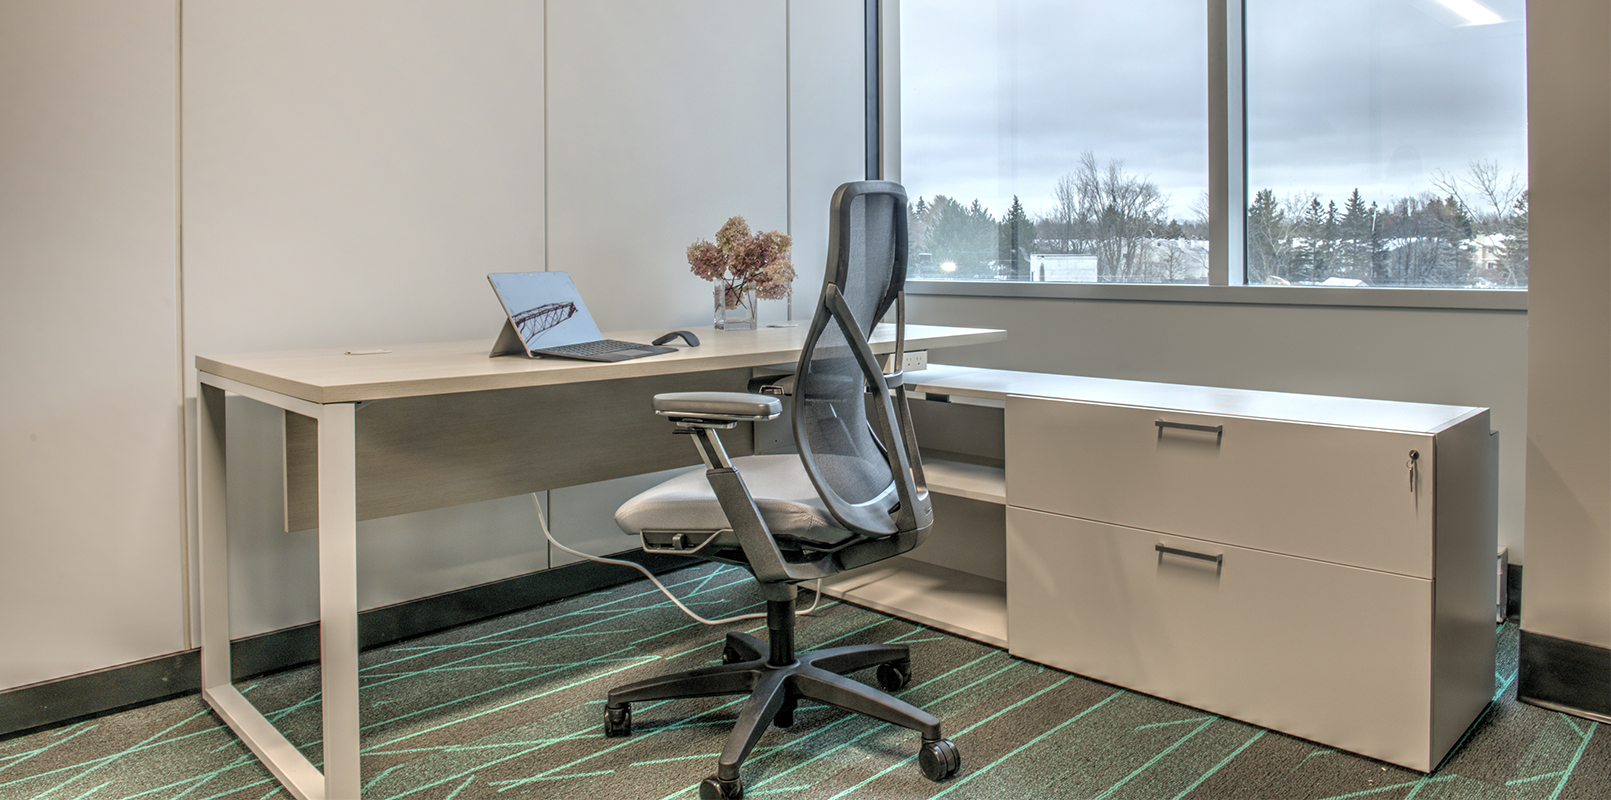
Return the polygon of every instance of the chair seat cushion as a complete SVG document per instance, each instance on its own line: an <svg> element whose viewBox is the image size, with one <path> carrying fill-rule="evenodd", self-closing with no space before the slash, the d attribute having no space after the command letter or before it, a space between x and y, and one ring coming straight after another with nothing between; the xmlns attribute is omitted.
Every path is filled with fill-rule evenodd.
<svg viewBox="0 0 1611 800"><path fill-rule="evenodd" d="M732 461L774 537L798 539L826 546L837 545L853 535L840 527L824 505L797 455L743 456ZM676 476L632 498L616 511L615 520L625 533L639 536L644 530L663 531L710 532L727 529L731 527L707 479L705 467L698 467Z"/></svg>

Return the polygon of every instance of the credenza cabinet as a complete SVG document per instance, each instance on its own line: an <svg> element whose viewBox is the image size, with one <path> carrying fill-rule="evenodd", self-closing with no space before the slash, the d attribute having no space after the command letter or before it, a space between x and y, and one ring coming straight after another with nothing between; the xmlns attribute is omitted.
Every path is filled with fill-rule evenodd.
<svg viewBox="0 0 1611 800"><path fill-rule="evenodd" d="M841 597L886 593L874 606L922 620L928 589L976 606L982 640L1004 646L1015 656L1417 770L1434 770L1494 696L1497 449L1487 409L1195 387L987 370L941 368L910 382L933 399L993 404L994 409L929 402L917 414L919 443L939 442L942 475L958 457L979 465L1003 464L1004 488L989 497L973 492L952 525L911 555L922 562L889 563L844 581ZM966 456L967 442L993 439L964 431L1001 424L1001 442ZM1000 552L1006 573L968 568ZM946 628L967 636L971 625L948 613Z"/></svg>
<svg viewBox="0 0 1611 800"><path fill-rule="evenodd" d="M1224 391L1204 393L1197 408L1154 407L1023 396L1006 398L1008 643L1014 655L1422 771L1434 769L1493 696L1495 645L1493 581L1496 452L1485 409Z"/></svg>

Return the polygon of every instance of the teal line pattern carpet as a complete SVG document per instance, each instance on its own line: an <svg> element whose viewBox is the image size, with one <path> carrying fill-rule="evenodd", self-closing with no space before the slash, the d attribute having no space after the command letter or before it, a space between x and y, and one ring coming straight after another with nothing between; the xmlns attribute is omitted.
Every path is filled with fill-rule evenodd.
<svg viewBox="0 0 1611 800"><path fill-rule="evenodd" d="M770 730L744 766L746 798L840 798L1055 798L1059 800L1257 798L1301 800L1479 798L1542 800L1611 797L1611 737L1592 722L1515 701L1516 626L1500 626L1496 700L1440 770L1424 775L1010 657L1007 652L854 606L825 600L819 614L799 619L801 649L883 640L911 644L915 676L901 696L937 714L963 754L962 772L942 785L926 781L915 764L916 733L820 706L802 705L790 730ZM469 800L473 798L617 798L628 800L696 798L698 782L710 773L740 702L730 697L634 704L634 736L618 740L603 737L603 697L612 685L719 660L721 633L688 620L646 582L640 581L364 653L362 660L364 797L373 800ZM290 797L199 699L191 695L0 741L0 798L38 800L276 800ZM316 764L321 760L317 672L306 667L245 682L239 686ZM764 608L746 572L709 564L671 574L673 589L705 616L728 616ZM764 625L757 621L735 625L764 636Z"/></svg>

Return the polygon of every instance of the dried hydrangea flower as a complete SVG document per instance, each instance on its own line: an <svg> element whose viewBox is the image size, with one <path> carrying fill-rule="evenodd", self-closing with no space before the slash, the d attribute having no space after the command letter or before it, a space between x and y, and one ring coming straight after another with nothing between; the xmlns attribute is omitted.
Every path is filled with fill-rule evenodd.
<svg viewBox="0 0 1611 800"><path fill-rule="evenodd" d="M687 256L693 272L705 280L724 282L724 300L728 308L735 307L745 292L753 289L760 298L779 299L790 296L795 272L789 257L793 239L781 231L752 232L743 216L733 216L717 231L715 244L702 239L688 246Z"/></svg>

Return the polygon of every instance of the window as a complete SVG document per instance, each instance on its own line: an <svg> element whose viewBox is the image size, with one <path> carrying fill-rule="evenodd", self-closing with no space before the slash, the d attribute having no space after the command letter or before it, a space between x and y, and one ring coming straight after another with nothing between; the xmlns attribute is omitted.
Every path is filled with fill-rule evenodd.
<svg viewBox="0 0 1611 800"><path fill-rule="evenodd" d="M913 277L990 280L1206 282L1207 129L1205 7L1201 0L1128 0L1124 3L1060 0L909 0L901 6L901 177L913 200Z"/></svg>
<svg viewBox="0 0 1611 800"><path fill-rule="evenodd" d="M1494 0L1356 0L1346 3L1246 0L1247 161L1248 165L1247 282L1396 287L1525 287L1527 282L1526 218L1525 41L1519 1L1511 9Z"/></svg>
<svg viewBox="0 0 1611 800"><path fill-rule="evenodd" d="M912 276L932 280L1474 288L1526 287L1525 41L1522 0L1226 0L1231 30L1242 32L1224 111L1240 153L1222 155L1237 171L1220 191L1247 212L1232 235L1212 236L1210 187L1210 19L1203 0L905 0L900 7L900 176L912 199ZM1211 252L1229 252L1228 276L1211 280Z"/></svg>

